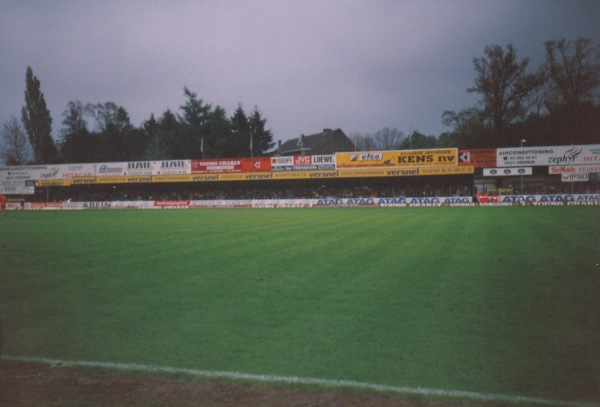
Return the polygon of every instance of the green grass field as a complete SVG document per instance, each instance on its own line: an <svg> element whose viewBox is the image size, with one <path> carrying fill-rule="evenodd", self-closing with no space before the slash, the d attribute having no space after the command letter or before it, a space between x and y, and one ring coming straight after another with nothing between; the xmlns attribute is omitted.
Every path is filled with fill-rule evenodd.
<svg viewBox="0 0 600 407"><path fill-rule="evenodd" d="M377 384L532 397L555 400L600 402L600 207L483 207L398 209L360 208L327 209L30 211L9 213L0 223L0 313L5 355L154 365L259 374L347 380Z"/></svg>

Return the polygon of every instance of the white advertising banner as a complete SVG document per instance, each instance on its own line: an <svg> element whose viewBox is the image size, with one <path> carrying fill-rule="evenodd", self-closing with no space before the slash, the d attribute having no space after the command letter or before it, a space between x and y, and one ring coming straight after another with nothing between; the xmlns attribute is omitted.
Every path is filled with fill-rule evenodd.
<svg viewBox="0 0 600 407"><path fill-rule="evenodd" d="M162 175L185 174L192 174L192 167L191 160L173 160L153 161L152 166L153 170L152 175Z"/></svg>
<svg viewBox="0 0 600 407"><path fill-rule="evenodd" d="M562 174L585 173L600 173L600 165L581 165L577 166L549 166L549 174Z"/></svg>
<svg viewBox="0 0 600 407"><path fill-rule="evenodd" d="M501 148L497 149L497 167L536 166L584 165L600 164L600 144L595 145L557 146L527 147Z"/></svg>
<svg viewBox="0 0 600 407"><path fill-rule="evenodd" d="M589 174L587 173L574 173L570 174L561 174L561 181L564 182L585 182L589 180Z"/></svg>
<svg viewBox="0 0 600 407"><path fill-rule="evenodd" d="M95 176L95 168L96 164L54 164L50 165L16 166L0 167L0 180L5 181L45 180L80 178L87 178Z"/></svg>
<svg viewBox="0 0 600 407"><path fill-rule="evenodd" d="M15 194L35 194L35 181L31 180L18 180L16 181L0 181L0 194L6 195Z"/></svg>
<svg viewBox="0 0 600 407"><path fill-rule="evenodd" d="M331 170L335 169L336 163L335 155L309 155L305 156L294 156L272 157L271 160L271 167L272 171L298 171L321 170Z"/></svg>
<svg viewBox="0 0 600 407"><path fill-rule="evenodd" d="M483 168L483 175L492 177L503 176L513 176L532 175L532 167L518 167L514 168Z"/></svg>
<svg viewBox="0 0 600 407"><path fill-rule="evenodd" d="M153 173L153 163L148 161L139 161L137 162L119 162L101 163L97 164L96 176L100 177L136 176L151 176Z"/></svg>

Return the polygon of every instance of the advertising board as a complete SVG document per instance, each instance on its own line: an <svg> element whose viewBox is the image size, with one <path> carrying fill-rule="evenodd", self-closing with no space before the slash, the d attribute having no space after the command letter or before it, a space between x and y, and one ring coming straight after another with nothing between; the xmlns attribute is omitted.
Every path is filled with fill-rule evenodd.
<svg viewBox="0 0 600 407"><path fill-rule="evenodd" d="M271 161L270 157L259 157L255 158L222 159L213 159L191 160L191 173L196 174L225 173L252 172L269 172L271 169Z"/></svg>
<svg viewBox="0 0 600 407"><path fill-rule="evenodd" d="M51 180L95 177L95 164L54 164L50 165L16 166L0 167L0 180L5 181L45 180Z"/></svg>
<svg viewBox="0 0 600 407"><path fill-rule="evenodd" d="M497 149L497 167L539 166L585 165L600 164L600 144L595 145L555 146L501 148Z"/></svg>
<svg viewBox="0 0 600 407"><path fill-rule="evenodd" d="M495 177L504 176L513 176L532 175L532 167L514 167L510 168L483 168L483 176Z"/></svg>
<svg viewBox="0 0 600 407"><path fill-rule="evenodd" d="M564 182L585 182L589 180L589 174L587 173L574 173L570 174L561 174L561 181Z"/></svg>
<svg viewBox="0 0 600 407"><path fill-rule="evenodd" d="M153 175L152 178L152 182L190 182L191 180L191 174L166 174L164 175Z"/></svg>
<svg viewBox="0 0 600 407"><path fill-rule="evenodd" d="M401 176L424 176L447 175L459 175L474 174L474 166L440 166L438 167L419 167L409 168L387 169L384 170L386 176L394 177Z"/></svg>
<svg viewBox="0 0 600 407"><path fill-rule="evenodd" d="M150 175L141 176L137 175L133 175L131 176L105 176L96 178L96 183L101 184L106 184L127 183L147 183L152 182L152 176Z"/></svg>
<svg viewBox="0 0 600 407"><path fill-rule="evenodd" d="M442 165L443 166L458 165L458 152L455 147L450 149L403 150L397 151L363 152L345 153L336 153L336 164L338 169L351 168L378 167L418 167Z"/></svg>
<svg viewBox="0 0 600 407"><path fill-rule="evenodd" d="M465 165L472 165L476 168L496 167L496 149L473 149L469 150L458 150L458 165L462 166Z"/></svg>
<svg viewBox="0 0 600 407"><path fill-rule="evenodd" d="M309 155L305 156L295 156L273 157L271 159L271 169L273 172L286 171L310 171L331 170L335 170L336 160L335 155Z"/></svg>
<svg viewBox="0 0 600 407"><path fill-rule="evenodd" d="M191 174L191 160L174 160L152 161L152 175L166 175L187 174Z"/></svg>
<svg viewBox="0 0 600 407"><path fill-rule="evenodd" d="M15 194L35 194L35 181L31 180L15 180L13 181L0 181L0 194L6 195Z"/></svg>
<svg viewBox="0 0 600 407"><path fill-rule="evenodd" d="M549 174L553 175L554 174L561 174L584 173L600 173L600 165L580 165L578 166L549 166Z"/></svg>
<svg viewBox="0 0 600 407"><path fill-rule="evenodd" d="M117 162L101 163L97 164L96 175L98 177L107 177L130 176L148 176L153 175L154 163L149 161L132 161L128 162Z"/></svg>

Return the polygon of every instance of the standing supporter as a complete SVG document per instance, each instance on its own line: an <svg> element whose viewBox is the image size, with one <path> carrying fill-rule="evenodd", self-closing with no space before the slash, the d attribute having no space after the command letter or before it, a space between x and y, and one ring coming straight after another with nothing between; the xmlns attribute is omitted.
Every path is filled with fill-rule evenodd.
<svg viewBox="0 0 600 407"><path fill-rule="evenodd" d="M1 211L3 216L7 216L6 215L7 197L1 194L0 195L0 211Z"/></svg>

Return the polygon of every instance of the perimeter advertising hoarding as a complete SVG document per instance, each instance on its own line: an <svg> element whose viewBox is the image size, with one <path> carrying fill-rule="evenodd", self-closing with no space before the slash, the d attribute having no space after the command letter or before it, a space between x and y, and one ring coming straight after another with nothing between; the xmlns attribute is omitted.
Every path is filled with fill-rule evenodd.
<svg viewBox="0 0 600 407"><path fill-rule="evenodd" d="M573 173L571 174L561 174L561 181L564 182L585 182L589 180L589 173Z"/></svg>
<svg viewBox="0 0 600 407"><path fill-rule="evenodd" d="M0 194L8 195L13 194L35 194L35 181L31 180L19 180L17 181L0 181Z"/></svg>
<svg viewBox="0 0 600 407"><path fill-rule="evenodd" d="M466 175L474 173L474 166L440 166L438 167L421 167L397 169L385 169L384 171L386 175L391 177L402 176L425 176L448 175Z"/></svg>
<svg viewBox="0 0 600 407"><path fill-rule="evenodd" d="M101 184L127 183L148 183L152 182L152 176L150 175L141 176L137 175L130 176L104 176L96 178L96 183Z"/></svg>
<svg viewBox="0 0 600 407"><path fill-rule="evenodd" d="M600 164L598 165L592 165L570 166L549 166L549 175L560 174L584 173L600 173Z"/></svg>
<svg viewBox="0 0 600 407"><path fill-rule="evenodd" d="M191 160L191 172L194 174L205 174L251 172L269 172L271 169L271 157L258 157L256 158L219 159L213 159Z"/></svg>
<svg viewBox="0 0 600 407"><path fill-rule="evenodd" d="M16 166L0 167L0 180L9 181L42 180L51 180L95 177L95 164L55 164L51 165Z"/></svg>
<svg viewBox="0 0 600 407"><path fill-rule="evenodd" d="M131 176L152 176L154 168L154 163L149 161L138 161L136 162L119 162L101 163L97 164L96 175L98 177L108 177Z"/></svg>
<svg viewBox="0 0 600 407"><path fill-rule="evenodd" d="M469 150L458 150L458 166L471 165L476 168L483 168L496 167L497 155L496 149L473 149Z"/></svg>
<svg viewBox="0 0 600 407"><path fill-rule="evenodd" d="M336 165L336 159L335 155L309 155L305 156L293 156L271 157L271 169L273 172L284 171L311 171L330 170L334 170Z"/></svg>
<svg viewBox="0 0 600 407"><path fill-rule="evenodd" d="M517 168L489 168L483 169L483 176L497 177L500 176L515 176L532 175L532 167L519 167Z"/></svg>
<svg viewBox="0 0 600 407"><path fill-rule="evenodd" d="M165 175L153 175L152 178L152 182L190 182L191 180L191 174L167 174Z"/></svg>
<svg viewBox="0 0 600 407"><path fill-rule="evenodd" d="M336 164L338 169L351 168L380 167L407 167L444 166L454 166L458 165L458 151L455 147L450 149L405 150L397 151L363 152L345 153L336 153Z"/></svg>
<svg viewBox="0 0 600 407"><path fill-rule="evenodd" d="M62 186L71 186L72 184L72 179L45 179L41 180L36 180L35 182L35 186L37 187L41 187Z"/></svg>
<svg viewBox="0 0 600 407"><path fill-rule="evenodd" d="M191 174L191 160L173 160L153 161L153 171L152 175L164 175L187 174Z"/></svg>
<svg viewBox="0 0 600 407"><path fill-rule="evenodd" d="M503 148L497 149L497 162L496 166L501 167L534 166L550 166L573 165L590 165L600 163L600 144L595 145L557 146L527 147Z"/></svg>

